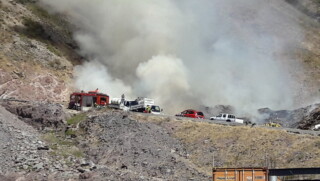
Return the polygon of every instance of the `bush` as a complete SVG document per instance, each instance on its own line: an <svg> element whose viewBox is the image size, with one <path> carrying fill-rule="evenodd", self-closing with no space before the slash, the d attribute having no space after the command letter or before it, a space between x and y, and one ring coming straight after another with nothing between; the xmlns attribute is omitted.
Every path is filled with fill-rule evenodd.
<svg viewBox="0 0 320 181"><path fill-rule="evenodd" d="M38 1L36 0L15 0L15 2L22 4L35 3Z"/></svg>
<svg viewBox="0 0 320 181"><path fill-rule="evenodd" d="M33 20L29 18L25 18L23 21L23 23L25 26L25 28L23 32L26 36L37 39L48 39L49 37L46 33L43 27L40 23Z"/></svg>

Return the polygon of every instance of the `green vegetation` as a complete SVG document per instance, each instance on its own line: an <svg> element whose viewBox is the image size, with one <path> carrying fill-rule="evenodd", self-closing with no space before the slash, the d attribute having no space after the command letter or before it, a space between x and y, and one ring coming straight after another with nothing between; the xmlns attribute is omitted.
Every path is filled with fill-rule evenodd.
<svg viewBox="0 0 320 181"><path fill-rule="evenodd" d="M66 158L66 157L71 156L79 157L83 157L83 152L77 147L77 143L75 141L71 140L67 140L66 137L68 135L76 134L76 132L74 131L68 130L63 136L63 133L52 133L54 132L47 133L44 135L43 136L43 140L44 140L48 143L50 150L51 148L50 154L54 156L62 156Z"/></svg>
<svg viewBox="0 0 320 181"><path fill-rule="evenodd" d="M69 129L65 132L65 135L76 135L76 131Z"/></svg>
<svg viewBox="0 0 320 181"><path fill-rule="evenodd" d="M39 6L35 4L29 4L28 7L29 10L43 21L57 27L62 27L62 28L58 30L63 30L68 35L72 36L72 32L67 28L65 28L69 26L67 20L66 22L65 17L59 14L49 14L46 10Z"/></svg>
<svg viewBox="0 0 320 181"><path fill-rule="evenodd" d="M23 19L23 25L26 27L21 31L22 35L23 35L29 38L35 39L42 42L46 44L47 49L58 56L62 56L63 54L60 49L57 48L57 47L51 38L51 37L46 31L42 22L59 22L63 28L65 22L61 20L55 16L52 16L49 14L43 9L35 5L30 5L30 9L37 15L42 18L41 22L33 20L34 19L28 18L29 17ZM71 33L70 32L66 30L65 34L69 35ZM50 28L54 26L49 24ZM63 22L64 22L64 23L60 23Z"/></svg>
<svg viewBox="0 0 320 181"><path fill-rule="evenodd" d="M78 150L71 150L71 154L75 156L76 157L80 158L84 156L84 153L82 151Z"/></svg>
<svg viewBox="0 0 320 181"><path fill-rule="evenodd" d="M35 39L42 42L46 44L47 49L58 56L61 56L62 54L60 50L55 47L51 39L50 35L47 34L43 26L40 22L34 21L34 20L30 18L26 18L23 21L23 25L24 23L25 27L22 31L22 34L27 37L30 38Z"/></svg>
<svg viewBox="0 0 320 181"><path fill-rule="evenodd" d="M80 158L84 156L84 152L76 146L80 143L78 143L77 138L78 136L82 135L83 130L81 128L79 129L74 128L77 124L86 119L86 115L85 113L81 113L74 116L68 120L67 121L68 125L73 128L68 128L66 131L62 132L49 132L43 135L43 140L46 141L50 149L51 149L50 154L54 156L61 156L65 158L72 156Z"/></svg>
<svg viewBox="0 0 320 181"><path fill-rule="evenodd" d="M37 0L15 0L15 2L22 4L26 4L33 3L37 2Z"/></svg>
<svg viewBox="0 0 320 181"><path fill-rule="evenodd" d="M27 37L33 38L38 40L43 41L49 38L49 37L46 33L42 25L38 22L33 20L34 19L29 18L25 18L23 21L23 23L25 26L26 27L23 32Z"/></svg>
<svg viewBox="0 0 320 181"><path fill-rule="evenodd" d="M62 56L62 55L61 51L54 46L50 43L48 44L46 45L48 46L46 46L48 50L57 55L58 56Z"/></svg>
<svg viewBox="0 0 320 181"><path fill-rule="evenodd" d="M70 125L75 125L86 119L86 114L82 113L80 114L78 114L67 120L67 124Z"/></svg>

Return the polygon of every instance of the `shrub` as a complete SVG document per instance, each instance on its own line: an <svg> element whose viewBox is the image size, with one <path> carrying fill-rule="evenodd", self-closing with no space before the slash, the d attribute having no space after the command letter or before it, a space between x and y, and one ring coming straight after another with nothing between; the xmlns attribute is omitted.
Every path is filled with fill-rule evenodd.
<svg viewBox="0 0 320 181"><path fill-rule="evenodd" d="M30 18L25 18L23 21L24 26L25 24L25 28L23 32L26 36L37 39L48 39L49 37L46 33L43 27L39 22L35 21Z"/></svg>
<svg viewBox="0 0 320 181"><path fill-rule="evenodd" d="M38 1L36 0L15 0L15 2L22 4L35 3Z"/></svg>

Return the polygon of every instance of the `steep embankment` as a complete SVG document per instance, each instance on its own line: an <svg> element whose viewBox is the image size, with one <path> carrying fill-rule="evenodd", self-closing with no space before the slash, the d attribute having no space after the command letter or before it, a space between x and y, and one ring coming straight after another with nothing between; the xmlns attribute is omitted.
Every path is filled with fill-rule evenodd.
<svg viewBox="0 0 320 181"><path fill-rule="evenodd" d="M295 9L302 14L299 16L292 16L290 17L295 18L302 28L304 38L301 43L302 47L301 47L294 52L289 53L299 60L304 68L304 72L298 71L296 74L298 78L302 81L300 82L303 86L300 92L306 92L314 97L319 97L320 73L320 68L319 70L320 62L320 15L320 5L319 1L315 0L305 0L301 1L297 0L284 0L289 4Z"/></svg>
<svg viewBox="0 0 320 181"><path fill-rule="evenodd" d="M71 33L68 29L69 25L58 17L48 15L48 13L29 1L13 1L1 0L0 7L0 43L0 98L15 98L27 100L39 100L62 101L67 99L71 87L70 80L72 76L73 62L77 62L80 58L75 52L75 44L72 39Z"/></svg>

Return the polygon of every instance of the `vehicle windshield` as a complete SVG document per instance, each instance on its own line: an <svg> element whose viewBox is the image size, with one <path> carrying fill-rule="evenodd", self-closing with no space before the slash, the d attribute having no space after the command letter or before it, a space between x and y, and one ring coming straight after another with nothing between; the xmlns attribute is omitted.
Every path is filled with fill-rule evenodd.
<svg viewBox="0 0 320 181"><path fill-rule="evenodd" d="M217 115L219 116L215 116L218 117L222 117L222 114Z"/></svg>
<svg viewBox="0 0 320 181"><path fill-rule="evenodd" d="M160 112L160 107L158 106L152 106L151 109L153 112Z"/></svg>

